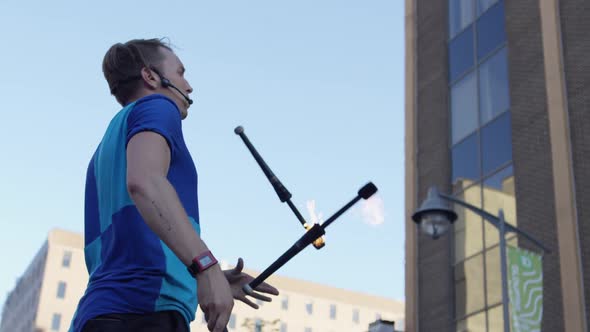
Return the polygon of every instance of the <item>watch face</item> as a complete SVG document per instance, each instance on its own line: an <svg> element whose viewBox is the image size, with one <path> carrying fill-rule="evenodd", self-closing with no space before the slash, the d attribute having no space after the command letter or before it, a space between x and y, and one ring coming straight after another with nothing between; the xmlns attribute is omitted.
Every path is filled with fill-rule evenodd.
<svg viewBox="0 0 590 332"><path fill-rule="evenodd" d="M199 259L199 261L200 265L204 267L212 263L213 261L210 256L205 256Z"/></svg>

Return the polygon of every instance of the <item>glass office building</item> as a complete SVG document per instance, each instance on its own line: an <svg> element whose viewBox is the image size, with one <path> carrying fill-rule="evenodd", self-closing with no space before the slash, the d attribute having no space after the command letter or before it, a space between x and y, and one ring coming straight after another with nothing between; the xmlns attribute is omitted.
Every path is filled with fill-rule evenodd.
<svg viewBox="0 0 590 332"><path fill-rule="evenodd" d="M590 91L590 61L585 51L590 51L590 39L579 32L590 27L590 3L572 0L446 0L440 1L406 0L406 308L407 331L503 331L503 315L498 230L478 216L459 207L454 207L459 217L447 235L436 241L418 232L410 217L432 185L469 203L496 215L501 208L507 221L539 239L553 251L544 257L544 308L543 331L586 331L590 296L590 270L590 240L590 225L585 225L583 216L590 217L590 193L586 188L590 183ZM531 243L509 234L507 244L537 251Z"/></svg>

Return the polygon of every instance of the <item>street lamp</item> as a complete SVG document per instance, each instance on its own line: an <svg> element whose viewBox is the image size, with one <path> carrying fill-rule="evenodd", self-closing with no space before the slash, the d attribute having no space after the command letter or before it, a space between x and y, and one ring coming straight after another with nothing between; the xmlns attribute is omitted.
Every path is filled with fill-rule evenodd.
<svg viewBox="0 0 590 332"><path fill-rule="evenodd" d="M532 242L546 253L551 253L542 243L523 231L505 222L503 210L499 210L498 216L495 216L481 209L449 195L441 194L436 187L431 187L425 200L412 216L413 221L417 223L425 234L430 235L433 239L437 239L447 231L450 225L457 219L457 214L449 207L448 201L462 206L481 216L485 220L495 226L499 232L500 242L499 244L500 250L502 286L502 294L504 325L504 332L510 332L510 326L508 305L509 305L507 274L506 247L505 235L512 232L522 236Z"/></svg>

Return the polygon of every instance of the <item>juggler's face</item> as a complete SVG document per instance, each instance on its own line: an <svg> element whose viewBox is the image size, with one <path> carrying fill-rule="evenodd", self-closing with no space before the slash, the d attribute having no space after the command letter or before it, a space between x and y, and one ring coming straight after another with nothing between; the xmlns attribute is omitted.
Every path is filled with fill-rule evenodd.
<svg viewBox="0 0 590 332"><path fill-rule="evenodd" d="M165 78L169 80L172 84L188 96L193 90L192 88L184 76L185 68L179 58L171 51L162 47L160 51L164 56L164 58L158 66L158 69ZM162 87L161 93L172 99L176 104L180 111L182 120L186 118L188 114L188 109L190 105L186 99L177 91L170 87Z"/></svg>

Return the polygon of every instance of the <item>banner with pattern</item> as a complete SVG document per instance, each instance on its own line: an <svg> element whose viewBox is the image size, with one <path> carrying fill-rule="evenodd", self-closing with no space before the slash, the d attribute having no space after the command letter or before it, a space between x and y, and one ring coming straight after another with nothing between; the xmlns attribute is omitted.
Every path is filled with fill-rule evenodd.
<svg viewBox="0 0 590 332"><path fill-rule="evenodd" d="M508 270L508 280L510 303L511 326L513 332L540 332L543 312L543 287L542 256L522 249L507 246Z"/></svg>

